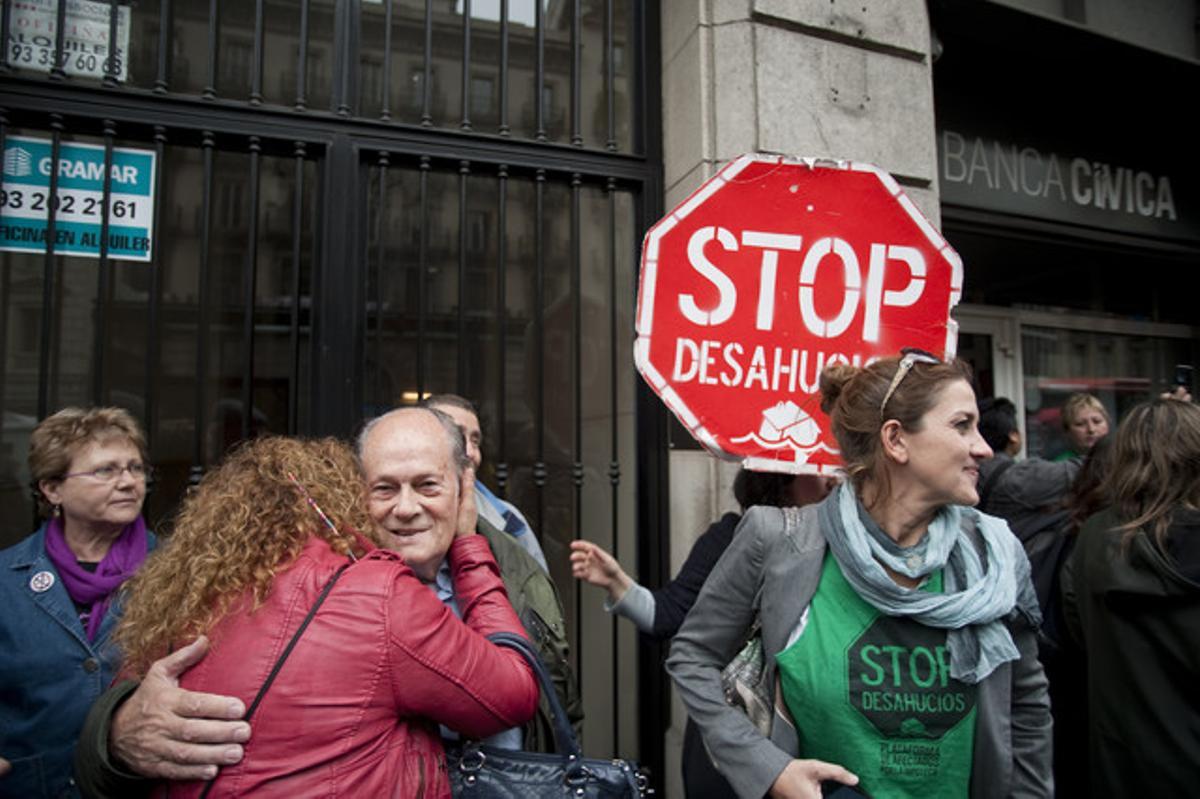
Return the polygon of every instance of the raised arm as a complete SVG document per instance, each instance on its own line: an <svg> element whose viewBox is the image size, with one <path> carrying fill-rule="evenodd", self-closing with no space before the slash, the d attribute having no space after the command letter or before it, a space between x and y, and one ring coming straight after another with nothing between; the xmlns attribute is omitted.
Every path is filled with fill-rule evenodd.
<svg viewBox="0 0 1200 799"><path fill-rule="evenodd" d="M635 583L611 554L595 543L584 540L573 540L570 545L571 550L570 559L573 576L590 584L603 589L607 592L609 605L615 605L620 602L626 593Z"/></svg>
<svg viewBox="0 0 1200 799"><path fill-rule="evenodd" d="M408 575L398 576L387 614L388 634L391 651L391 680L399 714L426 717L470 737L484 737L526 722L535 712L540 691L535 677L518 652L491 644L485 636L498 630L526 634L509 602L486 539L476 534L457 538L449 550L456 597L463 616L461 621L427 589Z"/></svg>

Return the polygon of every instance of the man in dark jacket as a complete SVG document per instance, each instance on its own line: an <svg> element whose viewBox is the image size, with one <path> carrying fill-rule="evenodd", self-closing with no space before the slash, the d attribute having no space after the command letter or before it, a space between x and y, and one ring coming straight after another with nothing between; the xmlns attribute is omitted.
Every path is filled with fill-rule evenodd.
<svg viewBox="0 0 1200 799"><path fill-rule="evenodd" d="M202 658L208 644L201 640L154 664L140 685L131 681L119 684L99 699L87 719L77 752L77 776L85 795L122 796L138 793L142 779L207 779L215 774L217 766L238 762L251 731L240 719L245 710L235 698L187 692L178 687L178 676ZM451 540L441 541L423 532L421 520L437 512L422 494L423 470L407 458L413 436L426 427L414 423L419 415L434 414L465 451L460 429L444 414L426 409L399 409L367 423L358 443L368 490L368 509L378 525L396 539L396 548L412 566L428 563L436 577L427 584L453 610L454 588L438 567L446 557ZM510 537L481 520L477 531L488 539L514 608L554 679L559 698L575 723L582 718L580 694L567 653L565 624L558 593L539 564ZM553 751L549 710L544 698L533 721L496 743L537 751Z"/></svg>
<svg viewBox="0 0 1200 799"><path fill-rule="evenodd" d="M1054 462L1035 457L1015 460L1023 447L1014 404L1006 398L999 397L980 401L979 432L994 452L993 458L981 464L978 488L980 496L979 510L1005 519L1016 534L1024 540L1028 530L1042 526L1048 516L1061 515L1061 503L1079 471L1080 461L1076 459ZM1064 520L1058 517L1056 526Z"/></svg>

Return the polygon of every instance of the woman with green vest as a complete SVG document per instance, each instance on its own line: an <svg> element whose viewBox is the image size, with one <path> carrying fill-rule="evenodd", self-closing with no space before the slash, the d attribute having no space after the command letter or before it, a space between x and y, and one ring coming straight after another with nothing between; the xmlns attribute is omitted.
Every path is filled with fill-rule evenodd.
<svg viewBox="0 0 1200 799"><path fill-rule="evenodd" d="M1052 795L1051 726L1045 676L1037 659L1036 634L1040 618L1024 551L1003 521L975 511L979 463L993 454L977 431L977 410L968 367L960 361L943 362L925 352L907 350L903 357L880 360L862 369L840 363L825 370L821 380L822 404L841 449L847 480L821 504L804 508L754 508L748 512L673 643L667 667L719 770L741 797L820 797L823 790L852 790L871 797L1032 797ZM760 726L727 702L720 674L757 627L761 636L766 693L775 697L774 716Z"/></svg>

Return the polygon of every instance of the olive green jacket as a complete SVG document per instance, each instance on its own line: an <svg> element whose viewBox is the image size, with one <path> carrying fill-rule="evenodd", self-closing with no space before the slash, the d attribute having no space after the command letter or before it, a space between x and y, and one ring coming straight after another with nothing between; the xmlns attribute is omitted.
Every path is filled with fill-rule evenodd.
<svg viewBox="0 0 1200 799"><path fill-rule="evenodd" d="M478 522L477 531L487 539L497 563L511 603L552 678L560 701L578 734L583 715L580 691L571 663L562 603L554 583L538 562L510 535L495 528L481 518ZM544 697L539 702L538 714L523 727L525 751L554 752L552 719L548 703Z"/></svg>

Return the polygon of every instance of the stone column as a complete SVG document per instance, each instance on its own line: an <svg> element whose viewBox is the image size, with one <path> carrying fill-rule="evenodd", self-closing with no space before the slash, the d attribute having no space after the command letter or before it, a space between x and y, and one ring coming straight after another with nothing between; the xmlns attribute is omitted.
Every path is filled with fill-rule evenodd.
<svg viewBox="0 0 1200 799"><path fill-rule="evenodd" d="M925 2L914 0L662 0L663 117L665 207L672 208L727 162L746 152L770 152L790 155L868 161L890 172L935 226L939 226L929 18ZM703 451L676 451L671 454L671 563L677 571L697 537L720 512L734 505L730 487L737 466L718 463ZM667 742L667 797L683 797L678 761L685 713L676 697Z"/></svg>

